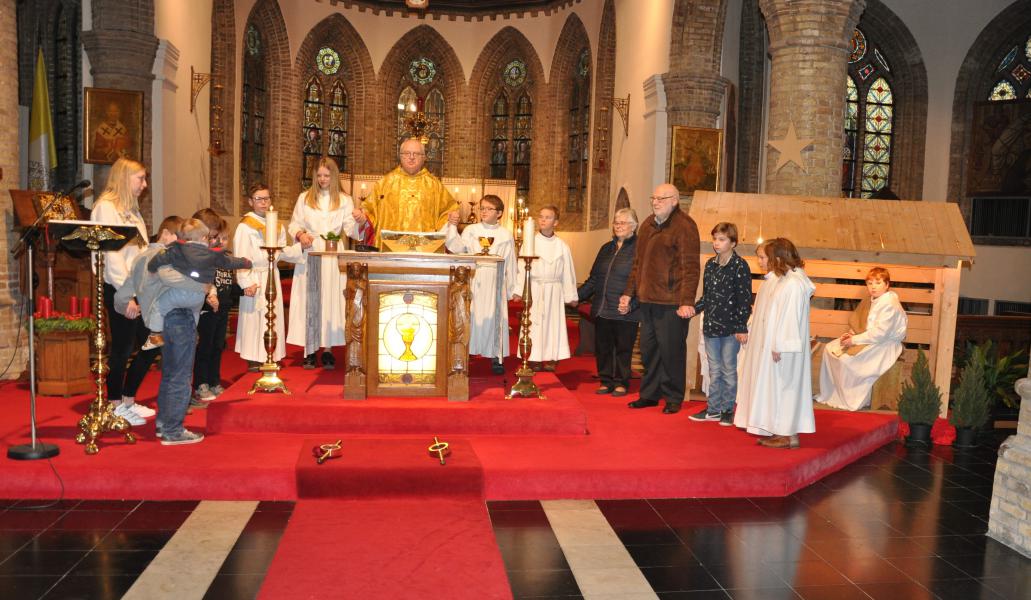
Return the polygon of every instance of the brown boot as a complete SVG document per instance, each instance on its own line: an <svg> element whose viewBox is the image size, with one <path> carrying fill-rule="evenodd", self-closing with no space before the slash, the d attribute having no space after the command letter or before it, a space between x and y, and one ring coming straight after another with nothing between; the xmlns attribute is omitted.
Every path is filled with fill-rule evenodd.
<svg viewBox="0 0 1031 600"><path fill-rule="evenodd" d="M799 447L799 439L797 435L785 436L774 435L767 438L760 439L757 444L770 448L794 449Z"/></svg>

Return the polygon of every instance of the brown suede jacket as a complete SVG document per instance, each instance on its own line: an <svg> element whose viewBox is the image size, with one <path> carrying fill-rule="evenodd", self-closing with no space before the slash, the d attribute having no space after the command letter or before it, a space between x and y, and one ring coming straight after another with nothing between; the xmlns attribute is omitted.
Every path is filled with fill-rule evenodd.
<svg viewBox="0 0 1031 600"><path fill-rule="evenodd" d="M683 306L694 306L699 281L700 267L699 263L700 241L696 223L677 206L662 224L656 224L654 215L649 216L638 229L637 250L633 267L623 294L637 298L639 302Z"/></svg>

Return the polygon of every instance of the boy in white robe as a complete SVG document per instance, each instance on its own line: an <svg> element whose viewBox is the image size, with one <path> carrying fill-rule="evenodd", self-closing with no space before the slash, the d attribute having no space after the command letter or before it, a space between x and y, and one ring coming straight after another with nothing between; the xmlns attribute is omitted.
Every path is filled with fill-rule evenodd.
<svg viewBox="0 0 1031 600"><path fill-rule="evenodd" d="M820 394L816 400L833 407L854 411L870 407L873 383L895 363L902 351L907 329L907 318L896 293L890 291L890 274L885 268L875 267L866 275L866 284L871 299L862 301L850 320L850 331L826 345L823 353L820 377Z"/></svg>
<svg viewBox="0 0 1031 600"><path fill-rule="evenodd" d="M509 341L507 300L511 298L518 282L514 241L511 232L499 223L499 219L504 213L504 204L500 197L486 194L479 203L479 222L467 225L460 236L455 225L449 225L446 244L449 251L458 254L477 254L482 251L481 238L494 240L489 245L489 254L504 258L500 274L496 267L478 268L472 283L471 329L470 333L469 354L490 357L492 362L492 373L504 374L502 359L510 353Z"/></svg>
<svg viewBox="0 0 1031 600"><path fill-rule="evenodd" d="M534 255L540 257L532 263L530 278L532 296L530 338L532 345L528 361L543 363L542 369L554 372L558 360L569 358L570 354L566 324L564 305L576 307L578 300L575 272L570 250L567 244L556 235L555 230L559 220L558 207L547 204L540 209L537 220L538 231L534 239ZM520 295L514 295L515 300L521 299Z"/></svg>
<svg viewBox="0 0 1031 600"><path fill-rule="evenodd" d="M271 209L271 195L267 185L256 183L250 187L247 200L253 211L246 214L235 231L233 245L235 256L252 260L253 268L238 270L236 275L237 283L244 291L240 299L235 349L248 363L248 371L257 372L268 356L264 346L264 335L266 327L267 302L265 298L269 264L267 251L261 249L265 244L265 222L266 212ZM285 317L282 288L277 268L273 272L277 292L274 307L276 313L275 326L277 341L272 360L279 361L285 354ZM298 262L302 256L301 244L287 245L287 235L284 227L279 223L278 243L283 249L277 252L276 261Z"/></svg>

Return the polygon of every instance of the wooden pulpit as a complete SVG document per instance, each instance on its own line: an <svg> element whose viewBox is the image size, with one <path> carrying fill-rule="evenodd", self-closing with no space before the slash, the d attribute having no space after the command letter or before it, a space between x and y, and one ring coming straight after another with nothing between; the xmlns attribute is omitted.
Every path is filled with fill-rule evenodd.
<svg viewBox="0 0 1031 600"><path fill-rule="evenodd" d="M370 396L389 397L411 396L426 397L446 397L453 401L467 401L469 397L469 357L471 284L477 268L498 268L501 257L396 252L386 253L345 251L336 253L340 270L346 274L345 309L346 347L344 398L363 399Z"/></svg>

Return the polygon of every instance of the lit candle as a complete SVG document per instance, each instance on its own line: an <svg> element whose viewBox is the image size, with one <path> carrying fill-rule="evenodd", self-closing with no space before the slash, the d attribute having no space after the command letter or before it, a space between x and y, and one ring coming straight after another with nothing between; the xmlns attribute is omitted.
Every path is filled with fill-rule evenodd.
<svg viewBox="0 0 1031 600"><path fill-rule="evenodd" d="M472 198L476 198L477 190L478 189L474 186L470 188L470 193Z"/></svg>
<svg viewBox="0 0 1031 600"><path fill-rule="evenodd" d="M265 247L278 247L278 232L278 213L270 208L270 210L266 212L265 219Z"/></svg>
<svg viewBox="0 0 1031 600"><path fill-rule="evenodd" d="M535 248L535 221L531 218L527 218L523 224L523 239L520 251L520 256L534 256Z"/></svg>
<svg viewBox="0 0 1031 600"><path fill-rule="evenodd" d="M79 316L79 300L76 296L72 295L70 298L69 312L70 316L76 317Z"/></svg>

